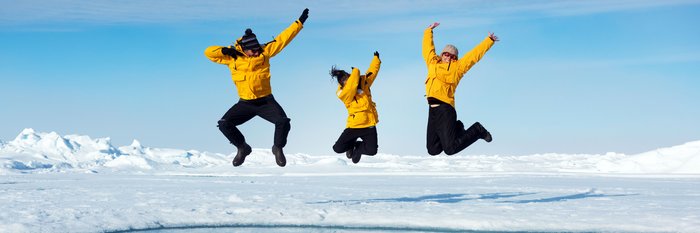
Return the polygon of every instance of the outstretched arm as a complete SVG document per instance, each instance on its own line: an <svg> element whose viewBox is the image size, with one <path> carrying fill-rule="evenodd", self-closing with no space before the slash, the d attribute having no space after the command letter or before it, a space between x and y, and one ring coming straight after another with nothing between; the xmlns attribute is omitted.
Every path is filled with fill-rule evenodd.
<svg viewBox="0 0 700 233"><path fill-rule="evenodd" d="M360 75L359 69L353 67L352 73L350 75L348 79L345 83L338 96L343 103L347 104L354 100L353 99L357 91L357 87L359 83Z"/></svg>
<svg viewBox="0 0 700 233"><path fill-rule="evenodd" d="M283 31L271 42L266 44L263 52L269 57L272 57L276 55L281 52L283 48L287 46L301 30L303 28L303 24L308 17L308 8L303 11L303 12L299 19L294 22L287 28Z"/></svg>
<svg viewBox="0 0 700 233"><path fill-rule="evenodd" d="M493 33L489 33L489 34L480 44L475 47L464 56L458 60L460 71L462 74L466 73L469 69L479 61L498 39Z"/></svg>
<svg viewBox="0 0 700 233"><path fill-rule="evenodd" d="M366 80L367 86L371 86L375 80L378 74L380 68L381 62L380 58L379 57L379 53L375 50L374 55L366 74Z"/></svg>
<svg viewBox="0 0 700 233"><path fill-rule="evenodd" d="M422 44L422 54L426 63L431 63L429 62L437 57L435 50L433 39L433 29L438 26L439 26L439 23L435 22L425 29Z"/></svg>

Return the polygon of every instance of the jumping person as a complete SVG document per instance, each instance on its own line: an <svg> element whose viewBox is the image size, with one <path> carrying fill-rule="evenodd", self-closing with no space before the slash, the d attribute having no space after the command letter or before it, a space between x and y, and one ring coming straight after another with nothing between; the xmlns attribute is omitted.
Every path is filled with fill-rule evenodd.
<svg viewBox="0 0 700 233"><path fill-rule="evenodd" d="M233 166L239 166L244 163L245 157L252 152L250 145L246 143L244 136L237 127L256 116L259 116L275 125L274 142L272 149L277 165L283 168L286 164L286 159L282 149L287 144L287 137L290 130L290 120L282 108L273 97L270 82L270 59L282 51L300 31L308 16L309 9L305 9L299 18L270 42L260 45L255 35L250 28L246 29L245 34L236 41L234 45L228 47L218 46L210 46L205 51L205 56L214 62L228 66L240 98L238 102L231 107L218 122L218 127L224 135L237 149L237 154L232 162Z"/></svg>
<svg viewBox="0 0 700 233"><path fill-rule="evenodd" d="M422 54L427 64L428 74L426 81L426 95L429 106L426 145L429 155L437 155L444 151L448 155L452 155L461 151L479 139L483 139L487 142L492 142L492 136L478 121L465 130L462 122L458 120L456 116L454 94L459 82L468 70L481 59L484 55L499 38L491 33L478 45L460 59L457 48L453 45L447 44L440 55L436 55L433 39L433 29L440 24L436 22L430 25L424 32L422 47Z"/></svg>
<svg viewBox="0 0 700 233"><path fill-rule="evenodd" d="M373 155L377 154L378 144L376 126L378 122L378 116L375 103L373 102L370 88L376 78L379 71L381 62L379 58L379 53L375 51L373 59L366 74L360 76L360 71L356 68L352 68L352 73L350 74L343 70L336 69L335 65L330 72L331 76L336 79L339 85L336 94L348 110L347 126L333 146L333 150L337 153L341 153L345 152L347 158L352 159L352 163L359 163L362 154ZM363 139L358 142L358 138Z"/></svg>

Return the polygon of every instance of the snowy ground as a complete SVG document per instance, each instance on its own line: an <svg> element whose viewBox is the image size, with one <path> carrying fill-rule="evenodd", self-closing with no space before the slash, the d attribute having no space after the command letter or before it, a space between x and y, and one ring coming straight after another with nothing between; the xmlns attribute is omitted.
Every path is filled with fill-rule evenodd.
<svg viewBox="0 0 700 233"><path fill-rule="evenodd" d="M136 142L129 146L113 147L107 139L92 139L86 136L39 133L27 129L12 141L0 143L0 232L95 232L172 227L207 226L296 226L416 229L443 231L478 230L497 231L644 232L700 232L700 141L635 155L611 153L600 155L573 155L549 154L510 156L501 155L427 156L405 156L381 154L363 158L360 164L352 164L342 155L319 155L289 154L287 168L277 167L269 150L255 150L243 166L235 168L229 164L233 156L194 151L145 147Z"/></svg>

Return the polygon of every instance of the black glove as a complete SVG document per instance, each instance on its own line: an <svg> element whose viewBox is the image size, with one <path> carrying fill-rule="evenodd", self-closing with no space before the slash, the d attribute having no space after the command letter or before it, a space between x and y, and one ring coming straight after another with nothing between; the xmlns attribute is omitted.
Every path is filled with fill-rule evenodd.
<svg viewBox="0 0 700 233"><path fill-rule="evenodd" d="M377 50L376 52L375 50L374 55L375 56L378 58L379 58L379 54Z"/></svg>
<svg viewBox="0 0 700 233"><path fill-rule="evenodd" d="M307 7L303 12L299 18L299 20L303 25L308 17L308 14L309 10Z"/></svg>
<svg viewBox="0 0 700 233"><path fill-rule="evenodd" d="M233 57L231 58L236 58L237 56L236 50L234 48L228 47L223 47L221 48L221 52L223 55L227 55Z"/></svg>

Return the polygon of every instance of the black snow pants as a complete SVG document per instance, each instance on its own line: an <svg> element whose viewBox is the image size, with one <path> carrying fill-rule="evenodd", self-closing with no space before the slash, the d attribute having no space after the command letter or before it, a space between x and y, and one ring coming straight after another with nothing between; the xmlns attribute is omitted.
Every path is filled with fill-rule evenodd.
<svg viewBox="0 0 700 233"><path fill-rule="evenodd" d="M355 147L355 153L359 153L367 155L376 155L378 148L378 143L376 127L372 126L367 128L346 128L342 133L338 139L333 146L333 150L337 153L343 153ZM362 141L357 141L358 137L362 139Z"/></svg>
<svg viewBox="0 0 700 233"><path fill-rule="evenodd" d="M442 102L435 104L435 100L429 108L429 112L427 130L427 141L426 146L429 154L434 156L439 154L444 151L448 155L453 155L463 150L479 139L483 137L485 130L480 124L474 123L472 126L465 130L462 122L456 119L456 110L450 105Z"/></svg>
<svg viewBox="0 0 700 233"><path fill-rule="evenodd" d="M241 99L227 111L224 115L218 122L218 127L227 139L234 145L239 148L243 147L246 143L243 135L236 126L243 124L254 117L259 116L275 125L274 140L274 146L282 148L287 144L287 137L291 127L290 120L284 111L271 94L264 97L252 100L245 100Z"/></svg>

